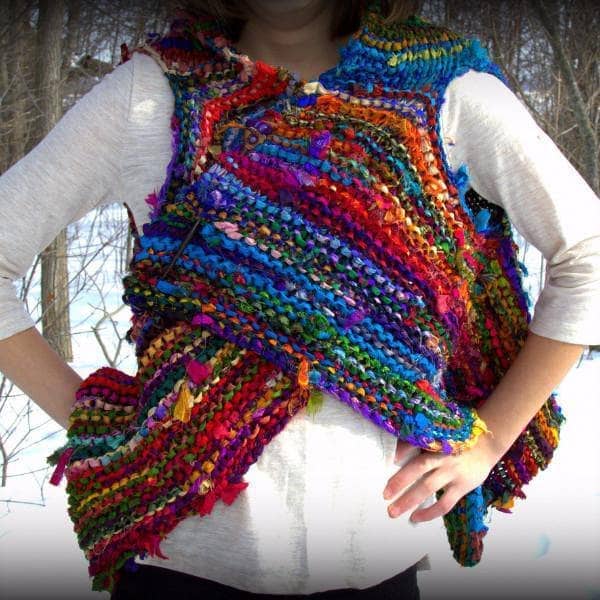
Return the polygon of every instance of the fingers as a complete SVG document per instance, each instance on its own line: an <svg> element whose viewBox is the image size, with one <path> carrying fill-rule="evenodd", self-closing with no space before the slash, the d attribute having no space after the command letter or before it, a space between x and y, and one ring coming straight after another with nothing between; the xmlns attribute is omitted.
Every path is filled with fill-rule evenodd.
<svg viewBox="0 0 600 600"><path fill-rule="evenodd" d="M416 522L425 521L440 517L448 513L456 504L464 494L455 486L452 485L447 487L439 500L431 506L426 508L415 511L411 516L411 521Z"/></svg>
<svg viewBox="0 0 600 600"><path fill-rule="evenodd" d="M422 477L412 486L407 489L388 506L388 514L392 517L396 517L418 506L438 490L443 488L451 479L450 475L446 472L431 471L426 475ZM431 507L422 510L429 510ZM438 510L442 509L441 505Z"/></svg>
<svg viewBox="0 0 600 600"><path fill-rule="evenodd" d="M425 452L417 455L398 470L387 482L383 495L384 499L390 499L397 495L405 488L422 477L424 474L438 466L440 458L433 453Z"/></svg>
<svg viewBox="0 0 600 600"><path fill-rule="evenodd" d="M485 481L494 463L487 448L479 444L458 455L448 455L420 450L420 454L411 457L409 445L399 441L397 445L395 462L401 464L402 459L406 462L388 481L385 487L383 496L385 500L393 500L388 506L388 512L391 517L396 517L419 506L429 497L440 490L444 490L438 501L429 507L416 509L411 516L411 521L415 522L433 519L447 514L464 495Z"/></svg>

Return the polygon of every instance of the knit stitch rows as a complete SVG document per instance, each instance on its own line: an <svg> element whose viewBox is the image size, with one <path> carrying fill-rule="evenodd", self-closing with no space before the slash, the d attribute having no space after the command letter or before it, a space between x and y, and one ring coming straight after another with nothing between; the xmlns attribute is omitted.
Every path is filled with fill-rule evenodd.
<svg viewBox="0 0 600 600"><path fill-rule="evenodd" d="M440 141L439 106L447 83L470 68L501 76L479 44L415 18L390 25L382 22L378 2L373 2L358 31L342 50L340 63L309 84L286 71L237 53L217 22L181 16L164 37L151 34L139 51L152 55L162 66L175 96L173 158L159 195L150 194L151 221L143 226L124 284L124 299L134 313L128 339L135 344L138 367L135 377L104 366L81 383L71 416L67 444L48 459L57 466L53 483L66 471L70 516L94 577L93 589L113 589L123 563L144 552L161 557L159 542L187 515L209 513L218 499L230 504L246 486L242 476L292 417L326 391L394 436L429 451L456 453L467 449L489 430L476 413L513 361L525 339L530 318L510 226L504 211L469 190L466 174L449 170ZM443 520L457 562L470 566L480 561L488 506L507 511L531 478L551 461L563 416L552 395L480 486L462 498Z"/></svg>

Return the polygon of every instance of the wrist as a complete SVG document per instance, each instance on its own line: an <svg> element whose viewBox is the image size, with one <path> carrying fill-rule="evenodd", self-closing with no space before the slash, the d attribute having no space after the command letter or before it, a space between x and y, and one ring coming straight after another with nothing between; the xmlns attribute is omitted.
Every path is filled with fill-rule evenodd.
<svg viewBox="0 0 600 600"><path fill-rule="evenodd" d="M478 437L482 447L489 456L496 459L496 462L506 453L514 441L518 436L522 429L516 422L507 420L506 416L494 409L502 400L496 397L498 393L496 389L489 397L484 405L476 410L480 418L485 424L488 429Z"/></svg>
<svg viewBox="0 0 600 600"><path fill-rule="evenodd" d="M481 433L477 441L476 448L484 455L486 462L492 466L499 462L510 446L510 444L501 443L494 435L494 432L490 429L489 431Z"/></svg>

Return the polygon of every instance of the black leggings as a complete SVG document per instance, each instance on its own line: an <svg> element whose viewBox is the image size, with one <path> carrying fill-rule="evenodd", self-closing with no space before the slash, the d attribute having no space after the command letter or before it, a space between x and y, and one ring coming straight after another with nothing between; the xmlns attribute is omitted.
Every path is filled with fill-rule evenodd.
<svg viewBox="0 0 600 600"><path fill-rule="evenodd" d="M417 569L416 564L404 571L374 586L362 589L352 588L343 588L304 595L269 594L257 594L245 591L216 582L173 570L155 566L138 564L139 568L136 572L121 569L121 578L115 586L110 600L157 600L172 597L178 600L216 599L231 600L256 598L265 600L294 599L300 600L305 598L324 599L333 599L360 598L366 600L420 600L420 594L417 582Z"/></svg>

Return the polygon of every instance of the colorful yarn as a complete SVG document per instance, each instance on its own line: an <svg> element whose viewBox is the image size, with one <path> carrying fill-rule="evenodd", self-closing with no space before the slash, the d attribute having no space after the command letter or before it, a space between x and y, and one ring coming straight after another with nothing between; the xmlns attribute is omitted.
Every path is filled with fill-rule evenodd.
<svg viewBox="0 0 600 600"><path fill-rule="evenodd" d="M246 486L243 476L271 440L301 408L315 409L327 391L390 434L430 451L455 453L471 447L488 428L476 414L512 362L526 338L530 316L506 213L469 190L466 173L450 171L440 142L439 109L447 83L470 68L502 76L479 44L415 18L389 26L382 22L378 2L372 2L359 30L342 50L339 64L308 84L286 71L238 54L217 23L181 14L165 37L151 34L140 51L152 55L162 66L174 92L173 155L162 190L149 196L151 220L136 239L130 269L124 280L124 299L134 312L127 340L135 344L138 367L135 377L104 366L85 379L76 394L66 445L47 459L57 466L53 482L66 472L70 514L96 590L112 590L120 567L143 553L160 556L160 541L187 515L209 513L218 499L230 505ZM488 507L508 511L526 483L551 461L563 416L552 395L480 486L462 498L443 519L456 561L470 567L481 559ZM124 45L123 61L131 56Z"/></svg>

